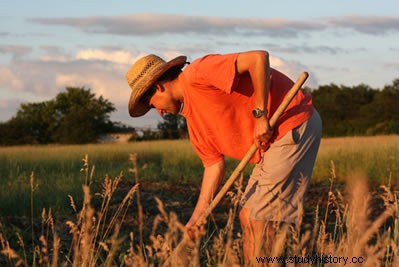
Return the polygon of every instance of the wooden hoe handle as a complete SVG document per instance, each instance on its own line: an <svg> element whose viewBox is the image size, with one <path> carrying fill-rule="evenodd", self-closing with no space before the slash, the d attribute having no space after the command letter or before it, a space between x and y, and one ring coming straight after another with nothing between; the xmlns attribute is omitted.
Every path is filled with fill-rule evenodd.
<svg viewBox="0 0 399 267"><path fill-rule="evenodd" d="M219 191L215 197L206 210L196 222L196 226L201 227L205 222L207 218L212 212L215 208L220 202L224 196L229 190L236 180L240 175L246 166L257 150L256 144L253 144L243 158L239 163L233 172ZM272 116L269 121L270 127L274 127L277 121L282 114L305 82L309 75L307 72L303 72L289 91L282 102ZM184 238L179 244L173 252L179 253L189 240L185 240L188 238ZM168 263L169 258L164 265Z"/></svg>

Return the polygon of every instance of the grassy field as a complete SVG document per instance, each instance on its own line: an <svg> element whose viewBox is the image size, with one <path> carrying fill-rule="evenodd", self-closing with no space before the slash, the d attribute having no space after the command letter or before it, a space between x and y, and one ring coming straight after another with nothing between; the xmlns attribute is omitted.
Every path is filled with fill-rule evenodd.
<svg viewBox="0 0 399 267"><path fill-rule="evenodd" d="M330 176L330 166L329 162L333 161L336 167L337 176L339 180L344 181L354 173L362 173L368 178L370 182L381 184L395 183L399 182L399 136L377 136L375 137L354 137L332 138L322 139L321 145L315 166L313 178L320 181L325 180Z"/></svg>
<svg viewBox="0 0 399 267"><path fill-rule="evenodd" d="M181 180L198 181L201 176L201 163L195 156L190 145L187 141L157 141L126 144L79 145L67 146L25 146L0 148L0 215L29 215L30 175L34 172L35 182L38 186L35 192L36 206L38 212L40 207L47 207L52 206L55 212L63 212L69 209L67 195L77 196L81 195L81 189L87 175L82 169L85 163L83 159L87 156L90 173L94 167L94 175L91 175L94 184L101 183L105 176L114 177L123 172L125 176L123 180L134 181L132 175L129 175L128 170L131 166L129 159L130 153L137 153L140 172L140 179L146 181L177 181Z"/></svg>
<svg viewBox="0 0 399 267"><path fill-rule="evenodd" d="M35 193L37 212L42 207L53 207L54 212L64 212L69 209L67 195L79 196L81 192L81 186L84 182L87 175L81 170L84 164L83 160L87 155L90 173L94 165L94 172L93 179L96 184L101 183L105 176L114 177L123 172L125 181L133 181L133 177L127 172L131 165L128 154L137 153L140 180L145 181L190 182L199 184L202 174L202 166L191 146L187 140L177 141L158 141L123 144L109 144L62 146L53 145L49 146L30 146L4 147L0 148L0 215L30 215L29 207L30 177L33 171L37 186ZM343 181L354 172L362 172L371 182L381 184L396 183L399 179L399 136L381 136L377 137L354 137L323 139L314 170L313 181L328 183L331 170L331 162L335 163L337 179ZM227 174L231 172L238 161L229 159ZM246 174L250 173L251 167L247 167Z"/></svg>
<svg viewBox="0 0 399 267"><path fill-rule="evenodd" d="M43 209L60 219L77 215L71 206L72 198L78 207L84 206L85 198L89 198L95 208L99 208L98 214L103 214L105 206L118 210L119 202L122 207L125 195L140 193L134 186L137 178L141 181L141 201L137 202L133 210L128 211L136 215L123 217L123 223L140 228L140 220L137 216L140 207L144 210L146 221L144 231L149 237L152 233L154 220L162 220L154 214L159 213L160 203L154 200L155 196L161 197L167 211L175 211L182 214L179 218L184 222L194 206L202 173L201 163L186 139L177 141L158 141L123 144L108 144L69 146L25 146L0 148L0 222L2 227L13 225L15 218L30 218L23 224L25 228L34 224L41 224L32 221L43 219ZM362 177L361 184L365 185L363 189L351 189L352 191L361 190L359 198L365 198L369 196L367 185L370 185L372 193L382 185L394 192L399 189L399 136L379 136L375 137L323 138L315 167L310 193L312 200L310 209L315 220L324 216L332 203L330 186L332 176L335 184L353 184ZM342 200L342 209L338 210L334 217L334 237L323 241L329 246L328 242L336 242L337 238L348 241L344 231L338 233L336 229L345 229L352 218L345 213L350 211L347 201ZM136 261L149 262L143 255L143 248L131 247L131 255ZM226 223L231 205L225 202L225 209L221 211L218 220ZM238 161L230 159L227 162L227 176L234 168ZM167 230L171 230L171 217L165 213L163 217ZM116 201L104 203L106 193L111 191ZM0 228L0 241L4 242L4 231L12 236L10 228L5 230ZM125 190L117 191L110 181L117 181L117 185ZM128 156L133 153L137 154L137 161L131 161ZM133 240L138 240L136 229L128 229L136 234ZM246 168L245 177L250 173L251 167ZM91 186L83 188L85 193L81 192L83 183ZM26 231L19 225L16 229L21 232ZM396 227L397 219L389 224ZM343 249L336 244L332 249ZM130 172L132 168L137 170L137 177L135 172ZM335 200L339 199L344 197L339 194ZM324 232L328 225L325 219ZM399 237L394 236L396 244ZM91 198L87 195L90 188ZM74 245L79 246L73 238ZM238 237L234 242L240 242ZM391 257L388 262L394 262ZM102 263L107 261L101 258ZM315 231L321 233L320 229Z"/></svg>

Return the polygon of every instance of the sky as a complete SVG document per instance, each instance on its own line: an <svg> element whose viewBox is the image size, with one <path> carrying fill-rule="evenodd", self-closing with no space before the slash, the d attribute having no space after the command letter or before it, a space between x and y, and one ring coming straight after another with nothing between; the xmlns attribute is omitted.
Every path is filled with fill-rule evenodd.
<svg viewBox="0 0 399 267"><path fill-rule="evenodd" d="M305 70L311 75L305 84L310 88L331 84L351 86L363 84L379 89L399 78L399 0L339 0L335 1L313 0L281 0L277 1L257 0L208 0L194 1L172 0L149 0L141 1L115 0L111 1L101 0L0 0L0 123L13 117L22 103L32 103L50 100L70 86L89 88L97 97L103 96L114 104L117 110L111 114L111 119L135 127L155 127L162 119L154 110L139 118L129 118L127 104L131 91L125 79L125 73L136 60L147 54L155 54L166 60L185 54L190 62L208 53L228 53L260 49L269 51L271 66L285 73L294 80Z"/></svg>

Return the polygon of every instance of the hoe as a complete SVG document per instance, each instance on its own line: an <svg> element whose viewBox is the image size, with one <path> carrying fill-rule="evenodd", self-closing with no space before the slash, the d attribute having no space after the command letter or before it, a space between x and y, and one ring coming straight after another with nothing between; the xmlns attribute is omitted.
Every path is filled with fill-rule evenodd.
<svg viewBox="0 0 399 267"><path fill-rule="evenodd" d="M201 227L206 221L208 217L219 203L243 171L246 166L257 150L257 147L253 144L243 158L239 163L231 175L227 180L208 207L196 223L196 227ZM296 94L301 88L304 83L309 76L307 72L303 72L299 77L293 86L289 91L282 102L274 113L269 121L270 127L274 126L281 115L287 107ZM185 235L181 242L178 245L172 253L172 254L165 262L162 266L178 266L177 262L181 262L183 249L193 242L188 235Z"/></svg>

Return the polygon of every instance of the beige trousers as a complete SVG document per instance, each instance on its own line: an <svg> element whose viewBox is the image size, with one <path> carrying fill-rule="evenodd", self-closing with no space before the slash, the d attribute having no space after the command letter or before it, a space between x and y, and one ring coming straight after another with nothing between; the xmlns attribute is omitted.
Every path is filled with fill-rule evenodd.
<svg viewBox="0 0 399 267"><path fill-rule="evenodd" d="M261 161L254 168L240 203L242 207L247 208L250 212L250 219L265 221L296 223L303 207L303 199L310 183L313 169L321 138L322 124L318 112L314 109L311 117L301 125L291 130L280 139L270 145L268 150L263 153Z"/></svg>

